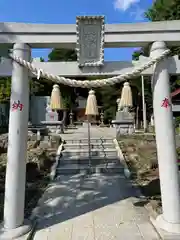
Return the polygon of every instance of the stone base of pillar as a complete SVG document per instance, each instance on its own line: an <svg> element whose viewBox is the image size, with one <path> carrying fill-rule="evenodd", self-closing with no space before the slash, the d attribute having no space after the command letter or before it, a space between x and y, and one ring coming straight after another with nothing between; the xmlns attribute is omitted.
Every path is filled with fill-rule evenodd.
<svg viewBox="0 0 180 240"><path fill-rule="evenodd" d="M162 214L160 215L155 219L151 218L151 220L152 224L156 227L155 228L159 229L158 228L163 230L169 233L174 234L178 234L179 236L180 232L180 224L170 223L165 220L164 219Z"/></svg>
<svg viewBox="0 0 180 240"><path fill-rule="evenodd" d="M116 130L116 138L118 139L123 135L130 135L134 133L135 132L134 125L132 121L122 121L112 120L112 123Z"/></svg>
<svg viewBox="0 0 180 240"><path fill-rule="evenodd" d="M25 235L31 231L32 227L31 222L27 220L25 220L23 225L17 228L13 229L5 229L4 227L0 228L0 239L3 240L9 240L16 239L20 237Z"/></svg>
<svg viewBox="0 0 180 240"><path fill-rule="evenodd" d="M118 138L122 135L129 135L133 134L135 130L134 127L134 118L132 114L128 112L123 111L120 111L116 112L116 120L112 120L112 123L113 125L116 129L116 138Z"/></svg>

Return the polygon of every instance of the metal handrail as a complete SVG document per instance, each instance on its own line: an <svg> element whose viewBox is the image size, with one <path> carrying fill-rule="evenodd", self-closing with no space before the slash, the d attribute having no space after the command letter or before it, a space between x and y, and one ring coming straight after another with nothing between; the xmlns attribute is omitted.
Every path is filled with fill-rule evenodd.
<svg viewBox="0 0 180 240"><path fill-rule="evenodd" d="M105 166L107 170L108 165L107 154L106 156L105 147L104 146L102 137L100 138L101 142L101 145L103 150L104 156L104 158L106 166Z"/></svg>

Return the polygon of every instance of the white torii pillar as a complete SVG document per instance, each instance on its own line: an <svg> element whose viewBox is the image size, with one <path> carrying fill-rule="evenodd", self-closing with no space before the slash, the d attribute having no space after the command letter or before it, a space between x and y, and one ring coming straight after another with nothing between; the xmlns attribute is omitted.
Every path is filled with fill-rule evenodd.
<svg viewBox="0 0 180 240"><path fill-rule="evenodd" d="M159 169L160 184L161 190L162 208L163 212L162 215L158 216L156 220L156 224L161 228L169 232L176 233L180 233L180 192L179 177L176 152L175 135L173 124L173 119L172 112L170 91L169 74L167 68L167 61L166 59L157 64L154 75L152 80L153 92L153 102L154 114L156 137L157 150ZM152 44L150 56L155 57L161 54L166 50L166 46L164 42L155 42Z"/></svg>
<svg viewBox="0 0 180 240"><path fill-rule="evenodd" d="M29 108L29 71L25 68L14 61L13 62L13 69L12 74L11 89L10 110L8 144L7 162L6 175L5 190L4 213L4 219L3 228L0 232L0 239L13 239L22 235L26 233L30 230L30 225L24 222L25 183L26 179L26 167L27 145L28 124ZM13 54L27 61L30 61L31 53L30 47L27 44L21 43L14 45Z"/></svg>

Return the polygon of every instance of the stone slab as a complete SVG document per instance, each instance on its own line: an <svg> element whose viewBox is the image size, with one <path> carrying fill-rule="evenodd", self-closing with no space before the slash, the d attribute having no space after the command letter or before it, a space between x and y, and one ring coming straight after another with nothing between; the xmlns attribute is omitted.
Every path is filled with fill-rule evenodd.
<svg viewBox="0 0 180 240"><path fill-rule="evenodd" d="M102 16L85 16L81 17L77 17L76 23L77 29L77 52L78 60L77 58L80 67L83 67L88 66L86 67L95 66L102 66L104 61L104 17Z"/></svg>

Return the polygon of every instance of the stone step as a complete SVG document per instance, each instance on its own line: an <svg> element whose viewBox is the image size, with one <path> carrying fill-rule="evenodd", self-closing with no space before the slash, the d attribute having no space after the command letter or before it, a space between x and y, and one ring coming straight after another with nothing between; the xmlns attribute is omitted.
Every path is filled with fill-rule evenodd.
<svg viewBox="0 0 180 240"><path fill-rule="evenodd" d="M64 149L66 150L62 151L62 156L64 157L79 156L83 157L87 157L89 156L89 152L88 149L74 149L68 150L70 149ZM112 157L117 157L117 151L114 149L91 149L91 156L107 157L114 156Z"/></svg>
<svg viewBox="0 0 180 240"><path fill-rule="evenodd" d="M103 152L101 151L110 152L117 152L115 148L100 148L96 147L98 148L92 148L91 151L94 152ZM84 153L88 152L88 149L87 149L81 148L83 149L64 149L63 152L78 153L83 153L84 151Z"/></svg>
<svg viewBox="0 0 180 240"><path fill-rule="evenodd" d="M64 148L67 149L86 149L84 148L88 149L89 145L88 143L68 143L64 145ZM91 143L90 146L92 148L114 148L114 143L112 142L113 143L108 143L106 142L102 144L103 143L98 142L96 143Z"/></svg>
<svg viewBox="0 0 180 240"><path fill-rule="evenodd" d="M101 138L91 138L90 141L92 143L113 143L113 139L111 138L105 138L107 139ZM77 138L75 139L70 139L66 140L68 139L65 140L67 144L74 143L88 143L88 138L80 138L82 139Z"/></svg>
<svg viewBox="0 0 180 240"><path fill-rule="evenodd" d="M78 158L79 157L66 158L62 157L59 164L60 166L64 166L70 164L77 164L81 165L85 164L89 164L89 159L88 157ZM90 159L92 165L95 165L107 163L109 164L110 163L114 163L119 164L119 160L118 158L110 157L112 158L107 158L91 157L91 161Z"/></svg>
<svg viewBox="0 0 180 240"><path fill-rule="evenodd" d="M118 173L123 174L124 172L124 168L121 166L123 165L110 163L108 165L104 164L96 165L98 166L91 166L90 168L88 164L81 165L77 164L70 164L66 166L59 166L57 169L57 175L77 174L85 171L89 171L89 169L91 173L107 173L114 174Z"/></svg>

